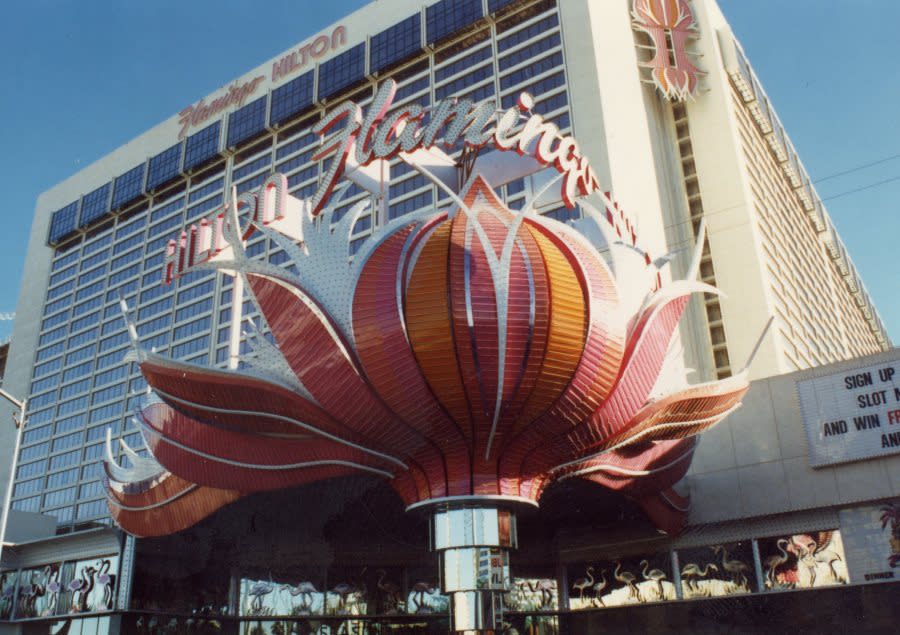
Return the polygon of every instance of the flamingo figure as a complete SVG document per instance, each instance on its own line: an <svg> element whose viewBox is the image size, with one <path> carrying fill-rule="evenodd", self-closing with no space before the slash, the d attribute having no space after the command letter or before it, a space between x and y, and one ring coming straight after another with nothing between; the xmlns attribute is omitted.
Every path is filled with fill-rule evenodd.
<svg viewBox="0 0 900 635"><path fill-rule="evenodd" d="M67 586L67 590L72 593L72 607L71 612L82 612L88 610L88 597L93 588L94 582L94 574L96 570L94 567L83 567L80 578L74 578Z"/></svg>
<svg viewBox="0 0 900 635"><path fill-rule="evenodd" d="M430 613L432 610L425 600L425 595L433 595L436 591L436 587L424 581L419 581L414 584L412 588L412 592L416 606L415 613Z"/></svg>
<svg viewBox="0 0 900 635"><path fill-rule="evenodd" d="M281 589L289 592L292 597L300 597L300 604L297 608L301 613L310 613L313 595L319 591L311 581L302 581L295 586L287 585L282 585Z"/></svg>
<svg viewBox="0 0 900 635"><path fill-rule="evenodd" d="M747 579L746 574L749 570L749 565L739 560L729 558L728 552L724 545L716 545L711 548L717 555L721 553L721 562L723 569L731 575L735 584L745 586L747 585Z"/></svg>
<svg viewBox="0 0 900 635"><path fill-rule="evenodd" d="M109 573L111 562L109 559L98 560L98 569L96 575L97 584L103 588L103 608L107 609L112 608L112 578Z"/></svg>
<svg viewBox="0 0 900 635"><path fill-rule="evenodd" d="M607 586L606 571L605 569L601 571L601 581L597 583L593 587L594 597L594 601L599 602L600 606L605 606L602 596L603 592Z"/></svg>
<svg viewBox="0 0 900 635"><path fill-rule="evenodd" d="M387 613L396 612L400 599L400 587L393 582L384 580L387 574L384 569L379 569L377 572L379 576L376 587L387 596Z"/></svg>
<svg viewBox="0 0 900 635"><path fill-rule="evenodd" d="M595 580L593 576L594 566L588 566L586 570L586 578L579 578L572 583L573 590L577 590L579 593L579 599L583 605L583 598L584 590L593 586Z"/></svg>
<svg viewBox="0 0 900 635"><path fill-rule="evenodd" d="M702 577L707 577L710 571L718 571L718 566L712 563L707 563L702 570L696 563L688 563L682 568L681 576L685 581L687 587L693 592L699 592L699 588L697 578Z"/></svg>
<svg viewBox="0 0 900 635"><path fill-rule="evenodd" d="M646 580L655 582L657 586L658 594L659 599L664 599L664 596L662 583L667 577L663 571L659 569L651 569L648 573L649 562L646 560L642 560L640 564L642 568L642 577Z"/></svg>
<svg viewBox="0 0 900 635"><path fill-rule="evenodd" d="M275 586L270 573L268 582L262 581L257 581L250 586L248 593L252 598L251 603L251 610L255 613L259 613L262 609L264 598L267 595L271 594L274 590Z"/></svg>
<svg viewBox="0 0 900 635"><path fill-rule="evenodd" d="M548 608L552 603L553 593L556 589L556 584L554 580L548 579L539 579L534 584L529 583L529 587L532 592L540 591L541 596L540 609Z"/></svg>
<svg viewBox="0 0 900 635"><path fill-rule="evenodd" d="M635 585L636 577L632 573L627 571L621 572L622 565L621 561L618 561L614 572L614 578L619 582L628 586L630 590L629 595L641 602L643 601L637 588Z"/></svg>
<svg viewBox="0 0 900 635"><path fill-rule="evenodd" d="M766 569L766 576L770 587L774 588L782 582L788 582L788 577L778 573L778 569L784 566L790 558L786 550L790 542L785 539L779 539L776 544L781 555L773 555L766 558L763 564Z"/></svg>
<svg viewBox="0 0 900 635"><path fill-rule="evenodd" d="M46 587L46 591L48 595L47 605L43 611L43 615L51 615L55 612L58 601L59 592L63 589L59 579L60 571L58 566L48 566L44 569L47 581Z"/></svg>

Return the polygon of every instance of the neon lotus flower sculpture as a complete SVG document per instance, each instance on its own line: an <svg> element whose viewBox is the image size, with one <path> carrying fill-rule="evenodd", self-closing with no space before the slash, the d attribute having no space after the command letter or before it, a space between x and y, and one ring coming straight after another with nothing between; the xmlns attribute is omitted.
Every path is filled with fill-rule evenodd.
<svg viewBox="0 0 900 635"><path fill-rule="evenodd" d="M347 264L350 231L369 203L361 202L337 219L341 191L318 218L302 213L300 232L290 237L256 220L242 237L235 200L222 227L231 250L199 267L223 269L244 282L272 337L254 336L255 348L241 371L202 367L139 350L133 355L153 392L136 418L152 457L142 457L124 445L131 467L116 464L108 439L107 478L110 512L122 529L139 536L163 535L184 529L238 498L259 491L288 488L344 475L365 474L387 479L409 508L427 507L433 511L435 547L444 553L442 591L451 593L456 628L471 627L483 591L508 589L507 549L515 545L514 508L536 504L545 488L556 480L581 476L634 498L661 528L674 532L684 523L687 502L671 488L687 471L697 435L737 408L748 386L745 372L725 380L663 392L671 339L692 292L716 293L716 289L695 281L704 236L699 236L688 280L662 284L656 263L631 246L614 245L618 278L588 240L571 226L538 215L529 203L520 212L509 210L477 171L457 195L434 179L455 202L452 210L410 214L383 224ZM293 265L287 268L247 258L241 245L251 231L263 232L286 252ZM485 548L501 563L500 582L459 580L462 560L476 569ZM284 176L274 174L256 197L287 187ZM584 201L581 207L604 228L614 206L601 213Z"/></svg>

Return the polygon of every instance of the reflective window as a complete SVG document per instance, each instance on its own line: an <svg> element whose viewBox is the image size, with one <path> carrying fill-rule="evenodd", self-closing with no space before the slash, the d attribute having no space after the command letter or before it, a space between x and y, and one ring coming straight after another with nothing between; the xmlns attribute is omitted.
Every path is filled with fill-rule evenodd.
<svg viewBox="0 0 900 635"><path fill-rule="evenodd" d="M537 36L542 33L559 25L558 15L554 14L547 17L502 38L498 39L497 46L499 52L503 52Z"/></svg>
<svg viewBox="0 0 900 635"><path fill-rule="evenodd" d="M101 403L109 400L121 397L124 393L125 386L120 384L96 391L91 396L91 405Z"/></svg>
<svg viewBox="0 0 900 635"><path fill-rule="evenodd" d="M365 43L361 43L321 64L319 68L318 99L322 100L331 97L365 77Z"/></svg>
<svg viewBox="0 0 900 635"><path fill-rule="evenodd" d="M492 50L491 46L484 46L478 50L468 54L434 71L435 82L440 82L452 76L475 67L479 63L491 58Z"/></svg>
<svg viewBox="0 0 900 635"><path fill-rule="evenodd" d="M109 207L110 201L109 197L110 191L110 184L108 183L101 187L85 195L82 200L81 212L79 225L84 226L92 222L101 217L109 211Z"/></svg>
<svg viewBox="0 0 900 635"><path fill-rule="evenodd" d="M435 4L426 8L426 20L427 40L429 44L433 44L444 38L453 34L483 17L483 12L481 0L441 0Z"/></svg>
<svg viewBox="0 0 900 635"><path fill-rule="evenodd" d="M821 587L849 583L846 562L840 531L834 530L768 538L758 540L761 565L766 589L788 589Z"/></svg>
<svg viewBox="0 0 900 635"><path fill-rule="evenodd" d="M293 140L289 143L280 147L276 151L276 159L281 159L315 142L319 141L319 136L313 133L308 132Z"/></svg>
<svg viewBox="0 0 900 635"><path fill-rule="evenodd" d="M519 92L527 92L534 96L536 96L554 89L565 85L564 71L550 75L528 85L518 87L515 92L507 95L502 98L502 108L508 108L515 104L518 99Z"/></svg>
<svg viewBox="0 0 900 635"><path fill-rule="evenodd" d="M64 348L64 343L61 342L42 349L38 351L36 357L36 361L42 361L50 358L62 352ZM43 335L40 339L43 340Z"/></svg>
<svg viewBox="0 0 900 635"><path fill-rule="evenodd" d="M208 335L192 340L186 342L172 347L171 354L172 357L178 359L182 358L193 353L208 349L209 345L209 335Z"/></svg>
<svg viewBox="0 0 900 635"><path fill-rule="evenodd" d="M430 77L427 75L403 85L399 86L395 94L395 103L403 100L419 92L427 89L430 85Z"/></svg>
<svg viewBox="0 0 900 635"><path fill-rule="evenodd" d="M51 457L49 464L50 470L69 466L80 462L81 449L73 451Z"/></svg>
<svg viewBox="0 0 900 635"><path fill-rule="evenodd" d="M410 198L404 200L398 203L391 204L389 208L389 219L393 220L398 217L408 213L431 205L433 201L433 195L431 190L427 190Z"/></svg>
<svg viewBox="0 0 900 635"><path fill-rule="evenodd" d="M77 220L79 203L76 201L58 210L52 214L51 219L49 238L50 243L54 243L74 232L77 227Z"/></svg>
<svg viewBox="0 0 900 635"><path fill-rule="evenodd" d="M83 413L74 416L61 419L56 423L55 432L57 435L78 429L84 426L85 416Z"/></svg>
<svg viewBox="0 0 900 635"><path fill-rule="evenodd" d="M62 359L58 359L35 366L33 373L34 377L39 377L46 374L57 370L61 368Z"/></svg>
<svg viewBox="0 0 900 635"><path fill-rule="evenodd" d="M230 114L228 120L227 147L234 147L244 141L253 137L265 129L266 121L266 95L255 100Z"/></svg>
<svg viewBox="0 0 900 635"><path fill-rule="evenodd" d="M442 100L451 95L457 94L466 88L493 76L493 70L492 66L488 65L475 70L457 79L436 88L435 93L436 99Z"/></svg>
<svg viewBox="0 0 900 635"><path fill-rule="evenodd" d="M224 182L224 178L217 178L202 186L192 190L189 196L188 202L191 203L195 202L222 189Z"/></svg>
<svg viewBox="0 0 900 635"><path fill-rule="evenodd" d="M179 174L182 146L180 142L155 156L150 158L147 179L147 190L152 191L174 179Z"/></svg>
<svg viewBox="0 0 900 635"><path fill-rule="evenodd" d="M371 73L377 73L400 61L412 56L422 50L421 37L421 15L417 13L371 37L370 42L370 60L369 67Z"/></svg>
<svg viewBox="0 0 900 635"><path fill-rule="evenodd" d="M257 176L244 181L236 185L236 191L238 194L255 189L268 177L267 173L262 173Z"/></svg>
<svg viewBox="0 0 900 635"><path fill-rule="evenodd" d="M490 12L493 13L499 10L507 5L511 4L516 0L488 0L488 7Z"/></svg>
<svg viewBox="0 0 900 635"><path fill-rule="evenodd" d="M313 104L313 93L314 71L310 71L271 91L271 108L269 120L271 126L282 124L290 118Z"/></svg>
<svg viewBox="0 0 900 635"><path fill-rule="evenodd" d="M112 201L112 208L116 209L135 199L140 196L143 190L143 184L146 164L142 163L116 178L114 182L114 189Z"/></svg>
<svg viewBox="0 0 900 635"><path fill-rule="evenodd" d="M555 33L547 37L499 59L498 65L501 72L526 61L527 60L560 45L561 41L559 33Z"/></svg>
<svg viewBox="0 0 900 635"><path fill-rule="evenodd" d="M232 181L237 181L250 174L270 165L271 165L271 154L266 154L240 167L233 170L232 177Z"/></svg>
<svg viewBox="0 0 900 635"><path fill-rule="evenodd" d="M221 121L217 121L192 135L188 137L185 144L184 161L183 170L188 171L193 168L204 163L218 155L221 129Z"/></svg>
<svg viewBox="0 0 900 635"><path fill-rule="evenodd" d="M510 88L515 85L562 65L562 52L557 52L533 62L501 78L500 81L501 90L505 90Z"/></svg>

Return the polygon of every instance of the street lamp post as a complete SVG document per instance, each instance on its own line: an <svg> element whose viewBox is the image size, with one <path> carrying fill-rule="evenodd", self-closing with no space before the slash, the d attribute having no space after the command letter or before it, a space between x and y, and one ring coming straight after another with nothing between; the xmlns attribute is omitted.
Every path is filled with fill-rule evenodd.
<svg viewBox="0 0 900 635"><path fill-rule="evenodd" d="M13 416L17 431L12 458L8 485L2 511L2 518L0 518L0 562L2 562L3 548L6 538L7 527L15 476L15 470L24 429L25 425L25 413L27 404L27 400L21 400L17 399L11 395L4 389L0 388L0 396L7 400L19 409L19 414Z"/></svg>

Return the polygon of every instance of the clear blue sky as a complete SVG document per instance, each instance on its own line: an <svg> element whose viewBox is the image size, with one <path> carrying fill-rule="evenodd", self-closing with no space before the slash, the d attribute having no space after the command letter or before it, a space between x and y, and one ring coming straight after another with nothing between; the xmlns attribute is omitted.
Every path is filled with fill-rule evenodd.
<svg viewBox="0 0 900 635"><path fill-rule="evenodd" d="M291 0L193 2L118 0L33 0L7 4L0 28L0 175L5 224L0 236L0 312L15 309L36 195L210 92L365 3L361 0ZM897 124L900 100L900 65L896 64L896 25L900 23L900 4L895 0L719 0L813 179L820 178L900 153L900 128ZM900 234L900 161L900 157L817 185L823 198L898 176L896 181L825 202L895 341L900 339L900 286L897 275ZM9 334L10 323L0 321L0 337Z"/></svg>

